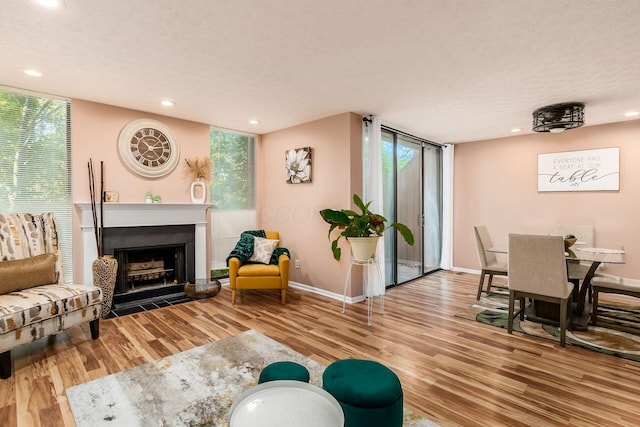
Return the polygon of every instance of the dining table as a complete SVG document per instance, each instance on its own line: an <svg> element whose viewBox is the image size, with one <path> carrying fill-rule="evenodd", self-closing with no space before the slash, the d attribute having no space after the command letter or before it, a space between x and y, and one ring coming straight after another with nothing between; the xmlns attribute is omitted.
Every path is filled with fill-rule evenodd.
<svg viewBox="0 0 640 427"><path fill-rule="evenodd" d="M577 242L572 246L565 250L565 257L567 261L567 269L570 262L574 262L589 263L589 268L585 276L579 284L578 282L577 292L574 291L573 323L575 327L582 328L586 328L590 320L591 314L591 306L590 301L587 301L587 295L591 285L591 280L600 266L603 264L625 264L625 252L623 248L611 248L587 247L579 242ZM486 250L490 252L497 253L508 254L508 247L497 245ZM540 317L545 318L549 316L546 313Z"/></svg>

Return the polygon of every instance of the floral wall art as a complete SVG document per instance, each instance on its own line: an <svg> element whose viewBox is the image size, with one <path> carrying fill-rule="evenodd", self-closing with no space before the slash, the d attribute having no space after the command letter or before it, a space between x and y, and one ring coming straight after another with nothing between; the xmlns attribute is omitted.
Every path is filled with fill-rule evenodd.
<svg viewBox="0 0 640 427"><path fill-rule="evenodd" d="M291 184L306 183L311 183L311 147L302 147L304 148L291 149L286 151L285 156L286 167L287 175L286 182Z"/></svg>

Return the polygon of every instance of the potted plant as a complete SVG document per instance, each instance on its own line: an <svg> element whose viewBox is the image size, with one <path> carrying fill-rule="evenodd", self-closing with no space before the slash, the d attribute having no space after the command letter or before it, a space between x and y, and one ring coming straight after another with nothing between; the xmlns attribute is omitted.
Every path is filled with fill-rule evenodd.
<svg viewBox="0 0 640 427"><path fill-rule="evenodd" d="M369 209L371 201L365 204L357 194L353 194L353 203L360 209L360 213L347 209L338 210L328 209L321 210L320 213L324 221L330 224L328 236L331 240L331 233L337 228L341 231L331 244L331 248L334 258L339 261L341 257L341 248L338 247L339 240L344 237L349 241L352 246L352 252L356 260L365 261L375 255L375 250L378 240L386 229L394 227L409 245L414 245L414 237L411 231L406 225L396 222L386 225L387 219L378 214L372 213ZM354 241L360 242L362 238L368 241L373 250L368 250L362 255L358 255L358 249L354 250Z"/></svg>

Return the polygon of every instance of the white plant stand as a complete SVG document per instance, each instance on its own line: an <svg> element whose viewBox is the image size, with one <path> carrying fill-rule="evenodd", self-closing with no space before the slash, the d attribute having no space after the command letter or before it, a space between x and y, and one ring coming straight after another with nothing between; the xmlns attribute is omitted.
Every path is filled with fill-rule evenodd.
<svg viewBox="0 0 640 427"><path fill-rule="evenodd" d="M367 274L372 266L376 268L381 283L384 283L384 279L380 267L376 258L372 257L367 260L357 260L352 257L350 263L346 276L343 295L343 302L342 313L345 313L346 303L346 294L349 281L350 281L352 268L355 265L363 267L367 266ZM368 281L365 285L363 292L367 302L367 306L368 326L372 326L373 302L374 297L372 289L370 289L371 285ZM381 295L381 312L384 313L384 295Z"/></svg>

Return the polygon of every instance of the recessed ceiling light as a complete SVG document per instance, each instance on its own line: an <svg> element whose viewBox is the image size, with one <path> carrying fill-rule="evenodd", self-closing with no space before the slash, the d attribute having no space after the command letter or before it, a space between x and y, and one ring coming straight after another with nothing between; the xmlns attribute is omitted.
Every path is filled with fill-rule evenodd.
<svg viewBox="0 0 640 427"><path fill-rule="evenodd" d="M625 116L628 117L634 117L640 115L640 112L636 111L632 111L625 113Z"/></svg>
<svg viewBox="0 0 640 427"><path fill-rule="evenodd" d="M248 122L252 125L258 125L260 122L257 120L253 119Z"/></svg>
<svg viewBox="0 0 640 427"><path fill-rule="evenodd" d="M520 132L523 130L520 128L512 128L510 132L515 133Z"/></svg>
<svg viewBox="0 0 640 427"><path fill-rule="evenodd" d="M58 8L62 6L64 4L62 0L33 0L39 5L48 8Z"/></svg>
<svg viewBox="0 0 640 427"><path fill-rule="evenodd" d="M175 103L173 101L169 100L164 100L160 102L163 106L170 107L175 105Z"/></svg>
<svg viewBox="0 0 640 427"><path fill-rule="evenodd" d="M44 74L39 71L34 69L25 69L24 72L26 74L33 77L42 77L43 75Z"/></svg>

